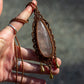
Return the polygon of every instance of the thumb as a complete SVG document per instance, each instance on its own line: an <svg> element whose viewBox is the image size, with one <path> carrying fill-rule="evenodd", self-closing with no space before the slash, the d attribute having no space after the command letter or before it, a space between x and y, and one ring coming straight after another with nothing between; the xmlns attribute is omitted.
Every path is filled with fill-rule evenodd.
<svg viewBox="0 0 84 84"><path fill-rule="evenodd" d="M0 15L1 15L3 7L3 0L0 0Z"/></svg>

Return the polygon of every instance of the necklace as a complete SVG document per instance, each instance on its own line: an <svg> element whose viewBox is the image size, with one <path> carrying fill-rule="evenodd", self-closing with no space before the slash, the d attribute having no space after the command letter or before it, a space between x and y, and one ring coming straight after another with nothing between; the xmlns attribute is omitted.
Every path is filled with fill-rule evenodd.
<svg viewBox="0 0 84 84"><path fill-rule="evenodd" d="M33 29L32 36L33 46L35 50L35 52L37 55L39 59L41 68L41 71L45 71L44 66L43 68L43 63L44 63L49 67L50 77L50 78L54 78L53 77L51 70L53 67L55 69L59 67L57 63L56 54L56 47L54 37L50 28L49 24L43 17L40 13L37 7L36 8L34 11L34 20L32 26L32 31ZM35 8L35 4L31 2L30 1L30 5L33 7L34 6Z"/></svg>

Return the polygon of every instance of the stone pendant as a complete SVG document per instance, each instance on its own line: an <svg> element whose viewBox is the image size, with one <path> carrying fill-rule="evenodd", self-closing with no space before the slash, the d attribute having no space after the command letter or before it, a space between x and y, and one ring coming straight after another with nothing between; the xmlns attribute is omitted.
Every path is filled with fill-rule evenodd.
<svg viewBox="0 0 84 84"><path fill-rule="evenodd" d="M56 57L56 49L54 37L53 38L52 32L47 21L45 20L38 10L39 9L35 9L34 13L35 17L34 15L34 21L32 26L33 32L32 33L32 37L33 39L32 40L34 44L33 46L37 55L39 58L39 60L41 64L41 71L45 71L45 69L43 67L42 63L44 63L49 67L50 73L50 78L53 78L53 76L51 72L51 69L54 68L54 69L58 68Z"/></svg>

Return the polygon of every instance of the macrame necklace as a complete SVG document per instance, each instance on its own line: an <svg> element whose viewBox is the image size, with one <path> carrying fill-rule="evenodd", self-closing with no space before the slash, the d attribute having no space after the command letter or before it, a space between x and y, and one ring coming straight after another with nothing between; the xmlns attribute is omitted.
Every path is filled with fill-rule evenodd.
<svg viewBox="0 0 84 84"><path fill-rule="evenodd" d="M40 13L37 7L36 8L34 11L34 20L32 26L32 31L33 29L32 36L32 40L34 45L33 46L35 50L35 52L39 58L41 69L41 71L45 71L45 70L42 63L44 63L49 67L50 73L50 78L54 78L53 77L51 70L53 67L55 69L59 67L57 63L56 54L56 49L54 37L50 28L49 24L43 17ZM30 4L34 9L35 5L35 4L31 2L27 5L29 5Z"/></svg>
<svg viewBox="0 0 84 84"><path fill-rule="evenodd" d="M53 77L51 70L53 68L55 69L60 67L58 66L57 62L56 53L56 49L54 37L50 28L49 24L43 17L40 13L37 7L34 3L31 2L26 5L28 6L29 4L32 8L33 10L36 6L36 9L34 11L34 20L32 26L32 31L33 29L32 36L33 46L35 50L35 52L37 55L39 59L41 68L41 71L44 72L45 70L43 66L43 62L44 63L49 67L50 77L50 78L54 78ZM16 42L14 42L14 47L16 59L16 84L17 84L18 69L18 56L22 57L21 58L22 64L22 71L21 84L22 84L23 75L24 73L23 58L21 55L21 49L20 44L17 38L17 36L15 36L16 41L17 41L19 53L17 53L16 48ZM15 18L13 19L9 22L16 21L23 23L23 24L29 22L18 18Z"/></svg>

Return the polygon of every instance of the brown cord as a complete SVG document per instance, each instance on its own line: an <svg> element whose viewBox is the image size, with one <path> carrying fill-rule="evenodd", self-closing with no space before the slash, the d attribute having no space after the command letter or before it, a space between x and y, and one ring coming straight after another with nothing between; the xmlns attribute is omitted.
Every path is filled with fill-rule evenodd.
<svg viewBox="0 0 84 84"><path fill-rule="evenodd" d="M18 72L18 57L16 49L16 44L14 40L14 46L16 59L16 84L17 84L17 80Z"/></svg>
<svg viewBox="0 0 84 84"><path fill-rule="evenodd" d="M25 20L18 18L13 18L10 22L11 24L12 21L16 21L22 23L24 25L26 22L27 24L29 20Z"/></svg>
<svg viewBox="0 0 84 84"><path fill-rule="evenodd" d="M19 47L19 51L18 55L21 57L22 65L22 72L21 83L22 84L22 82L24 71L23 60L23 56L21 54L21 49L20 44L16 35L15 38Z"/></svg>
<svg viewBox="0 0 84 84"><path fill-rule="evenodd" d="M32 11L33 13L34 9L38 8L37 7L33 2L29 2L26 6L27 8L27 6L31 6L32 7Z"/></svg>
<svg viewBox="0 0 84 84"><path fill-rule="evenodd" d="M18 72L18 56L22 57L21 58L22 64L22 71L21 84L22 84L23 77L24 71L23 60L23 56L21 54L21 49L20 44L16 35L15 38L17 42L19 49L18 48L19 53L17 53L16 48L16 43L14 42L15 53L16 59L16 84L17 84L17 80Z"/></svg>

